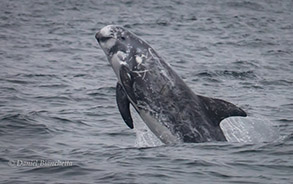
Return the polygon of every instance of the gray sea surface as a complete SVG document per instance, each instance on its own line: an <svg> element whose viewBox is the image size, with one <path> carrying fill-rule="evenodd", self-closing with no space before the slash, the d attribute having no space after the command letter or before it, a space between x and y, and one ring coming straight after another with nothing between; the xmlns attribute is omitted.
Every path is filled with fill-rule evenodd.
<svg viewBox="0 0 293 184"><path fill-rule="evenodd" d="M225 0L221 1L189 0L156 1L134 0L61 1L29 0L25 1L13 0L2 0L0 4L0 183L9 183L169 183L243 183L284 184L293 183L293 18L293 0L272 1L268 0ZM116 106L115 95L116 77L106 57L94 38L96 31L109 24L114 24L123 26L147 41L173 68L196 94L223 99L238 105L252 117L262 117L274 123L280 130L280 139L262 143L239 143L223 142L165 145L142 147L137 144L138 138L137 132L129 129L123 121ZM136 116L135 121L141 121Z"/></svg>

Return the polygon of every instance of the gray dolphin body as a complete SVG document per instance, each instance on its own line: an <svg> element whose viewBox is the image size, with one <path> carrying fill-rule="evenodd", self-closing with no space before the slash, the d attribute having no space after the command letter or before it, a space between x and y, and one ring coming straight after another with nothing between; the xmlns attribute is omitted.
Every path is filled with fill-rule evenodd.
<svg viewBox="0 0 293 184"><path fill-rule="evenodd" d="M96 34L96 38L107 57L118 79L116 90L116 99L118 107L123 119L130 128L134 128L129 107L131 103L140 116L153 133L164 143L193 142L227 141L219 125L223 119L232 116L246 116L246 113L241 109L233 104L220 99L211 98L197 95L193 92L176 73L157 53L151 46L134 34L119 26L110 25L103 28Z"/></svg>

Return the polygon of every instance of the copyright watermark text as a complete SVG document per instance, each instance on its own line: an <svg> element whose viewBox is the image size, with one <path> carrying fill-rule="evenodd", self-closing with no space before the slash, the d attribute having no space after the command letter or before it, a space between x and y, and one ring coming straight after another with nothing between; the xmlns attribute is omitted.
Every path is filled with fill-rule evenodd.
<svg viewBox="0 0 293 184"><path fill-rule="evenodd" d="M73 163L71 161L61 160L55 160L57 161L51 160L21 160L18 159L14 160L10 160L8 163L9 166L14 167L64 167L73 166Z"/></svg>

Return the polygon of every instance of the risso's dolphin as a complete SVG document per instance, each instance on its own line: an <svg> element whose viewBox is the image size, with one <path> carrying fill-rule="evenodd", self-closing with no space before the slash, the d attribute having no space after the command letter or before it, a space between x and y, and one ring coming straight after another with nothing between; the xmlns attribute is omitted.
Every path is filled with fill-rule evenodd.
<svg viewBox="0 0 293 184"><path fill-rule="evenodd" d="M142 119L153 133L164 143L193 142L227 141L219 125L222 120L231 116L246 116L246 113L240 108L233 104L220 99L211 98L197 95L193 92L170 66L157 53L149 44L131 32L120 26L108 25L96 33L96 39L105 53L118 79L116 90L116 99L119 110L125 123L132 129L133 127L133 122L130 111L130 103L134 107Z"/></svg>

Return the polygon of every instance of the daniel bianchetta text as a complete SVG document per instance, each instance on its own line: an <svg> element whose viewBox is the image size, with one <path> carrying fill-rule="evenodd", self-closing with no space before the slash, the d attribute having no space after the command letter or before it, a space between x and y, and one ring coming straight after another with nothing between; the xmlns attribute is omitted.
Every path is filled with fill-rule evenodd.
<svg viewBox="0 0 293 184"><path fill-rule="evenodd" d="M12 167L66 167L73 166L73 165L72 161L60 160L21 160L17 159L15 160L11 160L7 163Z"/></svg>

